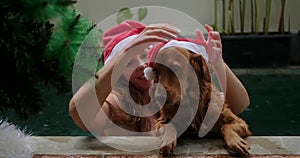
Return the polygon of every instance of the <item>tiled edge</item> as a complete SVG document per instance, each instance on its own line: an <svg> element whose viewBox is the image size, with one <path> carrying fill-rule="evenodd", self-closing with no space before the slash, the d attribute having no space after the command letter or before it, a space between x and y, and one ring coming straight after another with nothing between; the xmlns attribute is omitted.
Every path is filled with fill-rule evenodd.
<svg viewBox="0 0 300 158"><path fill-rule="evenodd" d="M42 136L40 137L34 137L34 139L37 143L38 147L34 153L34 158L66 157L97 157L101 156L110 157L128 156L133 157L158 157L158 150L142 152L133 152L118 150L102 143L96 138L80 136ZM274 156L279 157L300 157L300 136L252 136L247 138L247 142L251 148L250 151L251 155L255 157L270 157ZM197 156L218 157L216 156L229 157L228 153L223 146L225 145L222 139L200 139L198 140L186 140L179 143L174 152L176 157ZM149 140L156 139L152 137L108 137L107 140L112 139L116 144L125 143L116 141L117 140L128 140L128 142L134 142L138 144L149 144Z"/></svg>
<svg viewBox="0 0 300 158"><path fill-rule="evenodd" d="M294 66L294 67L276 68L232 68L232 71L237 75L300 75L300 66Z"/></svg>

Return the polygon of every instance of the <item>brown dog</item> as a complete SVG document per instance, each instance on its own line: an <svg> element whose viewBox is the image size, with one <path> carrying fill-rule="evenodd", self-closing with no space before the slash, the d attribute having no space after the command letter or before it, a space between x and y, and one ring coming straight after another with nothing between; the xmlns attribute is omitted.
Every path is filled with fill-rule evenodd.
<svg viewBox="0 0 300 158"><path fill-rule="evenodd" d="M166 91L167 96L164 102L159 101L160 91L156 90L157 99L160 104L163 104L158 118L156 124L160 138L160 152L164 157L172 154L174 148L176 147L177 133L181 128L183 122L177 121L170 122L177 113L180 118L188 120L192 116L196 116L191 119L191 123L188 128L184 131L183 135L197 136L203 122L203 120L206 114L211 115L217 115L217 121L210 130L210 133L218 133L222 135L224 139L228 149L244 156L249 156L249 147L243 138L252 135L248 128L248 126L245 121L238 117L229 109L227 104L224 104L224 100L221 99L222 95L212 83L208 66L202 56L191 52L183 48L175 47L170 47L159 52L156 58L161 61L154 64L153 70L155 71L155 82L163 85ZM187 73L187 68L190 64L194 70L193 75L197 74L197 81L190 80L192 73ZM197 83L199 86L200 99L196 100L199 96L195 96L193 92ZM218 114L218 108L212 110L208 113L208 106L221 107ZM196 102L198 108L196 111L191 108L192 104ZM184 106L185 114L178 110L180 106ZM183 94L186 96L183 102L181 96ZM186 59L190 63L188 64L184 64ZM190 115L186 115L187 110Z"/></svg>

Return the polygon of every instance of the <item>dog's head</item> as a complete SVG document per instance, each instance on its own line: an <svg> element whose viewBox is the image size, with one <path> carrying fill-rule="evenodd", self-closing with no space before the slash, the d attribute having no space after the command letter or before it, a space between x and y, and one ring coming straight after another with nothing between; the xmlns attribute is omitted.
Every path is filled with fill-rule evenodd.
<svg viewBox="0 0 300 158"><path fill-rule="evenodd" d="M153 69L155 73L155 82L161 84L165 89L167 95L162 111L168 111L169 115L173 115L172 118L176 113L179 105L182 104L189 106L190 103L198 98L198 102L200 106L203 106L203 110L205 111L210 100L211 84L211 78L210 74L209 69L204 58L200 55L192 52L186 49L179 47L170 47L162 50L158 53L154 64ZM159 85L155 92L156 98L159 100L162 91ZM200 96L195 96L194 92L196 87L199 87ZM186 103L182 103L183 96L188 98L183 99L187 101Z"/></svg>
<svg viewBox="0 0 300 158"><path fill-rule="evenodd" d="M182 98L179 96L196 97L192 95L196 87L198 87L201 94L206 95L204 96L200 95L201 99L200 100L207 98L209 99L210 86L211 82L211 78L209 70L205 60L201 55L192 52L186 49L178 47L170 47L160 51L157 55L155 64L154 65L155 79L154 79L156 83L160 83L166 89L167 97L166 104L178 104ZM160 95L162 89L157 88L155 93L158 99ZM193 79L195 75L197 76L196 81Z"/></svg>

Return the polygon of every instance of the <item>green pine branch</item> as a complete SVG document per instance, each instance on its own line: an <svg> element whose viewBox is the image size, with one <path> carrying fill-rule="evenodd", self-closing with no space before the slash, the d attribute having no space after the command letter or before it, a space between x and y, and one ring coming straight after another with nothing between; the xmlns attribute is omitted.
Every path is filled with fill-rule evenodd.
<svg viewBox="0 0 300 158"><path fill-rule="evenodd" d="M0 66L4 75L0 84L0 112L5 112L8 108L13 108L20 117L25 118L39 110L41 106L41 100L39 92L39 84L49 84L58 88L60 92L70 91L70 75L72 71L72 65L77 52L83 40L93 26L90 21L80 16L80 13L74 10L74 6L75 0L26 0L18 1L2 0L0 3L0 56Z"/></svg>
<svg viewBox="0 0 300 158"><path fill-rule="evenodd" d="M60 19L61 23L58 24L56 29L53 33L51 37L51 39L47 47L46 54L46 58L50 60L54 60L58 61L58 66L62 73L64 73L67 78L71 77L72 70L74 61L80 46L82 42L85 38L91 29L92 25L92 23L88 20L82 17L80 13L74 10L69 10L69 14L64 13L66 14Z"/></svg>

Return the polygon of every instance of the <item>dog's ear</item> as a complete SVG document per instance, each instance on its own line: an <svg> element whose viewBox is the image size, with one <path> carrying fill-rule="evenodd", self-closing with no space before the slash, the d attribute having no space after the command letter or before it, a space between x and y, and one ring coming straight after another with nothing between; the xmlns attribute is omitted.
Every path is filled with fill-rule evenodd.
<svg viewBox="0 0 300 158"><path fill-rule="evenodd" d="M160 63L155 63L153 67L154 76L154 80L153 78L154 83L158 83L159 82L159 78L160 72L159 73L158 69L159 71L161 66Z"/></svg>
<svg viewBox="0 0 300 158"><path fill-rule="evenodd" d="M207 65L205 60L202 55L196 54L193 53L190 60L191 65L192 65L196 72L199 77L205 81L206 81L210 82L211 80L208 66Z"/></svg>

